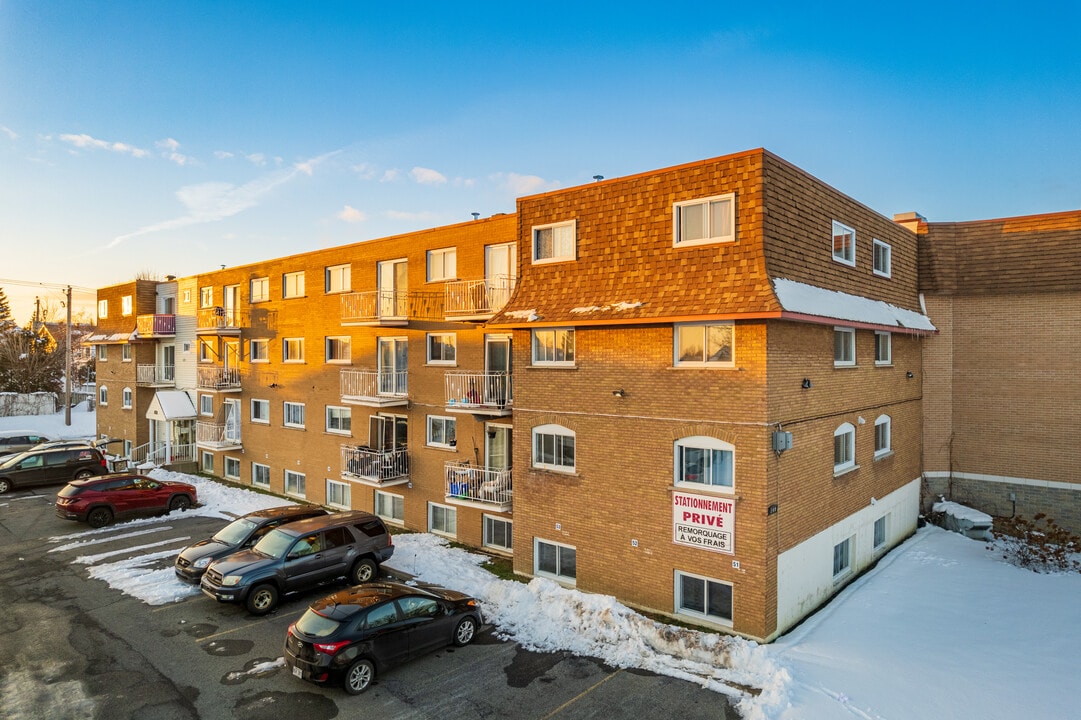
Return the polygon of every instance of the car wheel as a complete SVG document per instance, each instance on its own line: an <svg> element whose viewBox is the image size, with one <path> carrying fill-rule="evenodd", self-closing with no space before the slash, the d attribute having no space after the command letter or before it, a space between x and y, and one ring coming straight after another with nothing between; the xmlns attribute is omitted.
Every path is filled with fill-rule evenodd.
<svg viewBox="0 0 1081 720"><path fill-rule="evenodd" d="M264 584L256 587L252 590L247 599L246 604L247 610L254 615L264 615L270 612L277 606L278 600L278 591L276 587L270 584Z"/></svg>
<svg viewBox="0 0 1081 720"><path fill-rule="evenodd" d="M353 567L351 574L351 578L354 584L361 584L375 579L378 573L378 566L374 561L368 558L361 558Z"/></svg>
<svg viewBox="0 0 1081 720"><path fill-rule="evenodd" d="M170 512L178 510L183 511L189 509L192 505L191 499L186 495L177 495L170 500L169 507Z"/></svg>
<svg viewBox="0 0 1081 720"><path fill-rule="evenodd" d="M458 624L455 630L454 637L454 644L459 647L467 645L474 639L477 627L476 621L471 617L464 617Z"/></svg>
<svg viewBox="0 0 1081 720"><path fill-rule="evenodd" d="M0 495L7 492L12 488L10 481L6 479L0 479Z"/></svg>
<svg viewBox="0 0 1081 720"><path fill-rule="evenodd" d="M113 519L113 513L108 507L99 507L93 509L88 513L86 521L92 528L101 528L111 523Z"/></svg>
<svg viewBox="0 0 1081 720"><path fill-rule="evenodd" d="M345 691L351 695L357 695L363 693L371 684L374 679L375 671L373 663L366 659L359 659L350 666L345 674L343 683Z"/></svg>
<svg viewBox="0 0 1081 720"><path fill-rule="evenodd" d="M82 469L75 473L74 479L79 480L83 480L89 478L93 476L92 472L86 469Z"/></svg>

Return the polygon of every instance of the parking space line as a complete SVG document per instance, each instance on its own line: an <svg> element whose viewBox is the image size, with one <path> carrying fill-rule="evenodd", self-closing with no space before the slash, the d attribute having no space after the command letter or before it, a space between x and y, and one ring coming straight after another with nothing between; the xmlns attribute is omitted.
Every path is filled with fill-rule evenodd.
<svg viewBox="0 0 1081 720"><path fill-rule="evenodd" d="M554 717L569 706L575 703L605 683L614 678L616 674L623 672L623 669L617 669L616 671L608 675L593 685L562 704L547 715L544 716L542 720L547 720Z"/></svg>

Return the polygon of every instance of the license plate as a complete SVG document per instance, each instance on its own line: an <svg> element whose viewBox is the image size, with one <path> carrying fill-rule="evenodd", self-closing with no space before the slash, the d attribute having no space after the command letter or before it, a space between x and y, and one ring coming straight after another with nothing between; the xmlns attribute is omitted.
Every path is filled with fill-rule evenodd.
<svg viewBox="0 0 1081 720"><path fill-rule="evenodd" d="M301 668L298 666L294 666L292 670L294 675L298 678L302 678L303 674Z"/></svg>

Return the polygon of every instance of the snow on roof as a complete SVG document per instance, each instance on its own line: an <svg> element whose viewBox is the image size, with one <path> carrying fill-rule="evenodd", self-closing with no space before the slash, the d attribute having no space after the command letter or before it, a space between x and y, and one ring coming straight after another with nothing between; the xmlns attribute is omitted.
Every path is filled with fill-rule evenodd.
<svg viewBox="0 0 1081 720"><path fill-rule="evenodd" d="M989 515L973 508L951 501L940 501L935 503L931 509L935 512L941 512L949 514L958 519L967 520L974 523L990 525L994 519Z"/></svg>
<svg viewBox="0 0 1081 720"><path fill-rule="evenodd" d="M830 290L778 277L773 283L777 297L785 312L795 313L839 320L933 332L937 329L926 315L898 307L888 303L842 292Z"/></svg>
<svg viewBox="0 0 1081 720"><path fill-rule="evenodd" d="M570 312L578 314L585 313L590 313L606 311L624 311L634 309L641 307L643 303L639 301L629 302L621 301L610 303L604 306L585 306L572 308Z"/></svg>
<svg viewBox="0 0 1081 720"><path fill-rule="evenodd" d="M157 391L153 400L147 411L146 418L151 419L158 419L171 420L193 418L197 417L193 403L186 392L173 390Z"/></svg>

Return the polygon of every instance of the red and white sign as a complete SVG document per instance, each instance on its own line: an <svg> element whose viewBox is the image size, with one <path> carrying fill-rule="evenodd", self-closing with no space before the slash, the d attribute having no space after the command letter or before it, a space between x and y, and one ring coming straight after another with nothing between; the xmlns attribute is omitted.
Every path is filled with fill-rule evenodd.
<svg viewBox="0 0 1081 720"><path fill-rule="evenodd" d="M734 554L734 499L673 492L673 541L677 544L685 545L721 553Z"/></svg>

